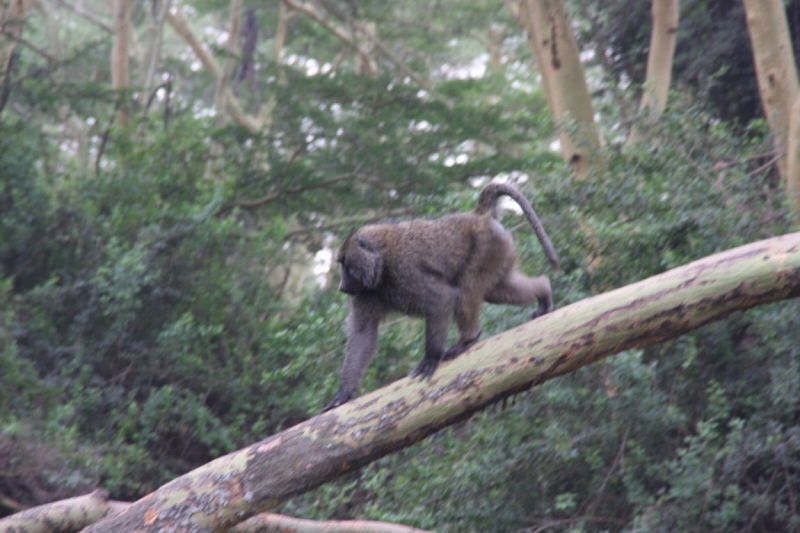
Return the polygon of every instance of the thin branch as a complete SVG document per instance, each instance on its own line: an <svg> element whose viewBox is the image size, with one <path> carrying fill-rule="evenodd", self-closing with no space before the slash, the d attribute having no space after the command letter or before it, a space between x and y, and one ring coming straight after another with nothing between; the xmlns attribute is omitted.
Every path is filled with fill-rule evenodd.
<svg viewBox="0 0 800 533"><path fill-rule="evenodd" d="M606 473L605 477L596 493L595 498L588 508L586 514L589 515L593 515L600 501L600 499L611 476L621 462L624 456L624 450L632 423L629 422L626 428L621 441L618 452L611 466Z"/></svg>
<svg viewBox="0 0 800 533"><path fill-rule="evenodd" d="M345 227L354 227L372 223L387 219L405 216L413 212L413 208L409 207L405 207L397 209L366 216L358 216L340 219L327 224L315 226L312 228L305 228L291 231L286 234L289 239L312 232L316 233L337 231Z"/></svg>
<svg viewBox="0 0 800 533"><path fill-rule="evenodd" d="M46 51L40 48L24 38L16 35L12 32L3 28L0 33L7 38L31 50L45 59L50 65L54 65L58 62L57 58Z"/></svg>
<svg viewBox="0 0 800 533"><path fill-rule="evenodd" d="M223 206L218 210L217 215L223 215L236 207L247 208L252 208L261 206L274 201L284 196L299 194L306 191L325 187L357 176L357 170L352 173L343 174L327 180L310 184L302 187L273 192L261 198L253 200L239 200Z"/></svg>
<svg viewBox="0 0 800 533"><path fill-rule="evenodd" d="M142 102L152 84L161 51L163 40L163 28L166 18L166 16L169 11L171 0L162 0L161 8L153 17L153 24L155 33L154 42L152 46L142 91Z"/></svg>
<svg viewBox="0 0 800 533"><path fill-rule="evenodd" d="M720 182L720 180L716 180L710 175L708 171L698 164L682 146L676 146L676 150L693 169L720 193L725 202L726 206L731 207L735 205L734 199L729 195L727 191Z"/></svg>
<svg viewBox="0 0 800 533"><path fill-rule="evenodd" d="M748 175L751 176L755 175L768 168L777 162L787 154L786 150L774 151L775 156L764 164L749 172Z"/></svg>
<svg viewBox="0 0 800 533"><path fill-rule="evenodd" d="M74 4L68 0L61 0L62 5L63 5L85 19L97 25L106 32L113 34L114 30L112 26L98 17L98 16L86 10L82 7Z"/></svg>
<svg viewBox="0 0 800 533"><path fill-rule="evenodd" d="M192 49L205 68L209 70L215 79L219 77L222 71L220 65L195 36L184 19L178 11L167 11L165 17L167 22L173 29Z"/></svg>
<svg viewBox="0 0 800 533"><path fill-rule="evenodd" d="M351 32L329 21L313 5L297 0L282 0L289 6L296 10L306 14L350 47L357 53L363 53ZM383 44L380 40L368 33L362 31L362 35L372 42L379 52L383 55L403 73L424 89L435 99L452 109L453 103L444 97L437 94L424 78L409 67Z"/></svg>
<svg viewBox="0 0 800 533"><path fill-rule="evenodd" d="M223 70L215 59L195 36L182 16L177 12L167 11L166 20L176 33L186 41L206 68L211 72L215 79L219 79L223 75ZM261 132L266 122L266 117L268 116L269 106L262 106L258 116L254 117L246 114L228 85L225 89L224 94L226 105L225 110L238 125L253 133Z"/></svg>

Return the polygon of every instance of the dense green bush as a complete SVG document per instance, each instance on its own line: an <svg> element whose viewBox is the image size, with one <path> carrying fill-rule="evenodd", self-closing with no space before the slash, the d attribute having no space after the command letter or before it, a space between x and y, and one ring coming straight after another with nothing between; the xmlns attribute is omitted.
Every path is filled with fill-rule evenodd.
<svg viewBox="0 0 800 533"><path fill-rule="evenodd" d="M524 104L512 93L499 105L476 101L493 80L455 82L442 89L460 102L455 109L419 101L408 87L393 86L394 97L384 100L386 79L310 79L283 95L271 134L260 139L177 110L169 125L140 122L129 130L114 129L93 170L53 163L65 156L23 123L6 123L0 133L0 452L0 493L30 504L104 485L119 499L134 499L183 472L314 415L336 389L344 341L346 298L316 281L310 257L359 222L385 216L434 215L473 207L476 191L470 184L497 174L520 179L562 257L563 272L553 273L527 226L509 215L526 271L551 274L559 306L650 276L703 256L788 230L780 189L759 169L765 140L757 129L740 138L687 103L665 118L643 146L624 152L612 144L603 155L606 166L580 183L571 179L555 154L525 144L542 115L523 116ZM655 347L624 353L519 396L511 407L494 409L285 505L282 512L313 517L364 517L401 522L439 531L600 530L792 530L800 515L794 487L800 486L797 422L800 388L795 301L745 312ZM421 356L420 321L396 319L381 329L381 349L361 388L367 391L408 373ZM486 306L483 319L486 336L524 321L531 310ZM486 155L452 166L431 156L478 137ZM292 147L310 134L317 144L305 157L291 161ZM29 477L31 449L41 450L40 477ZM408 131L408 125L423 116L442 124ZM257 209L235 207L243 199L265 199Z"/></svg>

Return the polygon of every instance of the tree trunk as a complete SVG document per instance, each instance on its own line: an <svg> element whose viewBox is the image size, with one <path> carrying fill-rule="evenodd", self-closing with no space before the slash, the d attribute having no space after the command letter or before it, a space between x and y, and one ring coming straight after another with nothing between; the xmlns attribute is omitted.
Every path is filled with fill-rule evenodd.
<svg viewBox="0 0 800 533"><path fill-rule="evenodd" d="M584 177L589 171L590 157L602 144L599 132L594 121L594 113L577 46L562 0L520 0L520 18L529 35L529 43L540 70L547 100L554 119L574 121L576 128L559 126L562 155L567 163L571 165L577 178Z"/></svg>
<svg viewBox="0 0 800 533"><path fill-rule="evenodd" d="M8 99L10 91L10 78L15 56L15 39L21 36L24 25L27 8L28 0L12 0L0 9L0 27L3 31L0 35L0 114Z"/></svg>
<svg viewBox="0 0 800 533"><path fill-rule="evenodd" d="M219 126L223 125L227 115L226 111L228 99L227 93L230 89L230 80L233 70L234 64L234 60L240 56L239 49L240 30L242 15L242 0L230 0L230 28L226 46L227 54L223 62L220 74L217 79L217 83L215 95L215 104L216 110L215 125Z"/></svg>
<svg viewBox="0 0 800 533"><path fill-rule="evenodd" d="M377 40L377 24L373 21L356 21L353 25L354 29L353 33L354 39L357 43L356 60L356 73L363 76L375 76L377 73L376 44Z"/></svg>
<svg viewBox="0 0 800 533"><path fill-rule="evenodd" d="M145 61L142 88L139 102L142 109L146 111L147 103L150 99L150 93L154 84L155 73L160 59L163 39L163 30L166 18L166 14L170 8L171 0L161 0L157 10L149 10L152 14L150 22L150 32L152 39L146 48Z"/></svg>
<svg viewBox="0 0 800 533"><path fill-rule="evenodd" d="M466 419L492 403L616 353L673 338L739 310L800 295L800 233L794 233L729 250L608 293L580 301L477 344L455 360L441 365L429 382L405 378L234 453L219 458L167 484L118 515L104 520L87 529L85 533L171 531L220 532L284 501L389 454L413 444L447 426Z"/></svg>
<svg viewBox="0 0 800 533"><path fill-rule="evenodd" d="M766 116L775 139L775 147L779 156L777 163L781 178L786 179L788 167L786 154L791 109L798 91L798 83L797 74L783 0L744 0L748 29L753 50L761 100ZM790 196L795 193L789 190Z"/></svg>
<svg viewBox="0 0 800 533"><path fill-rule="evenodd" d="M131 39L130 13L132 4L131 0L113 0L114 36L111 55L111 72L113 89L120 92L119 97L121 102L118 113L118 121L122 124L127 124L130 117L130 108L127 94L125 94L129 86L129 47Z"/></svg>
<svg viewBox="0 0 800 533"><path fill-rule="evenodd" d="M679 0L652 0L651 12L652 22L651 36L645 80L640 106L641 110L647 112L646 120L654 121L663 114L666 107L667 99L671 81L671 76L679 19ZM639 135L635 125L628 140L628 145L639 141Z"/></svg>
<svg viewBox="0 0 800 533"><path fill-rule="evenodd" d="M188 25L179 12L172 13L168 11L166 15L166 21L173 29L192 49L203 64L212 74L217 79L223 75L223 69L192 32ZM259 133L264 129L268 116L264 115L253 117L245 112L231 90L227 83L224 93L225 99L225 110L235 123L253 133Z"/></svg>
<svg viewBox="0 0 800 533"><path fill-rule="evenodd" d="M787 163L786 190L792 210L794 220L800 223L800 91L798 91L791 108L790 122L790 126L787 144Z"/></svg>

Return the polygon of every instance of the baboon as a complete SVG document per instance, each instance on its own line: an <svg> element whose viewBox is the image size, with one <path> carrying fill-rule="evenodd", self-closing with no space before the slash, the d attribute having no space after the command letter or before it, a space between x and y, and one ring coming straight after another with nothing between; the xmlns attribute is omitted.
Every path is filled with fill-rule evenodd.
<svg viewBox="0 0 800 533"><path fill-rule="evenodd" d="M379 322L392 311L422 317L426 320L424 357L411 375L430 379L440 361L454 358L476 342L480 334L479 314L482 302L524 305L538 299L538 308L532 314L532 319L552 311L553 301L549 279L545 276L529 277L517 269L518 255L510 234L498 220L497 206L500 196L507 195L519 204L539 239L550 262L558 269L558 257L530 203L514 186L492 182L481 191L475 212L451 214L435 220L414 219L410 221L367 225L351 232L339 248L336 259L342 268L339 290L351 296L346 351L338 393L324 411L334 408L348 401L353 395L377 349ZM459 335L454 345L445 350L451 317L455 317Z"/></svg>

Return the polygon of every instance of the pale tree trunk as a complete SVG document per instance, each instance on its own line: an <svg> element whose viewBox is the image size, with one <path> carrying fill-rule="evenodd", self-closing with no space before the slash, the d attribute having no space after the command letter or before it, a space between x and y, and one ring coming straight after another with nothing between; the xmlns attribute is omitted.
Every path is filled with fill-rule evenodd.
<svg viewBox="0 0 800 533"><path fill-rule="evenodd" d="M236 59L240 57L239 48L240 33L242 14L242 0L230 0L230 28L226 46L227 54L223 62L220 74L217 79L217 83L215 97L215 103L216 111L215 124L220 127L224 122L227 115L226 111L228 98L227 94L230 89L230 79Z"/></svg>
<svg viewBox="0 0 800 533"><path fill-rule="evenodd" d="M671 80L671 76L679 19L679 0L652 0L651 8L652 26L645 81L639 109L646 112L646 120L652 123L662 115L666 107ZM640 135L635 124L628 139L628 145L638 142Z"/></svg>
<svg viewBox="0 0 800 533"><path fill-rule="evenodd" d="M377 24L373 21L358 21L354 23L354 37L357 43L356 60L356 73L365 76L375 76L377 73L377 64L375 43L377 42Z"/></svg>
<svg viewBox="0 0 800 533"><path fill-rule="evenodd" d="M488 70L493 74L498 74L502 73L503 65L502 56L502 48L503 42L507 28L503 25L490 25L487 38L484 42L489 52Z"/></svg>
<svg viewBox="0 0 800 533"><path fill-rule="evenodd" d="M186 41L206 68L210 71L217 80L222 75L223 69L216 60L193 33L186 22L178 11L167 11L166 16L166 21L178 35ZM226 84L226 88L223 93L225 98L224 110L232 118L235 123L253 133L258 133L269 126L269 114L265 112L267 106L263 106L257 117L246 114L231 90L229 84Z"/></svg>
<svg viewBox="0 0 800 533"><path fill-rule="evenodd" d="M21 36L24 25L28 4L28 0L12 0L9 2L4 2L4 6L0 8L0 29L2 29L2 34L0 34L0 68L4 75L8 73L9 67L15 46L15 39Z"/></svg>
<svg viewBox="0 0 800 533"><path fill-rule="evenodd" d="M110 500L108 492L100 489L89 494L46 504L26 510L0 520L0 531L5 532L46 533L76 533L105 517L116 515L129 507L129 503ZM228 533L358 533L432 533L411 527L382 522L359 520L331 521L318 521L294 518L275 514L261 513L229 529Z"/></svg>
<svg viewBox="0 0 800 533"><path fill-rule="evenodd" d="M145 113L147 104L150 99L150 93L154 85L155 74L160 58L163 39L163 30L167 13L171 4L171 0L162 0L157 5L158 9L154 12L150 9L146 10L151 14L149 33L151 36L146 47L143 64L144 67L142 88L139 101L140 106Z"/></svg>
<svg viewBox="0 0 800 533"><path fill-rule="evenodd" d="M564 307L494 337L481 341L456 359L441 365L430 380L402 379L244 449L219 458L168 483L116 516L107 518L86 529L84 533L140 533L175 530L199 532L221 532L290 498L417 442L447 426L466 419L491 404L619 352L650 345L679 336L739 310L800 295L800 232L750 244L710 256L639 282Z"/></svg>
<svg viewBox="0 0 800 533"><path fill-rule="evenodd" d="M70 135L77 146L75 155L82 173L86 172L90 159L90 149L89 128L85 122L73 112L68 103L63 103L58 110L58 115L65 125L65 129ZM48 63L52 66L56 66L60 60L62 55L59 33L60 21L56 11L49 0L33 0L33 4L42 16L47 40ZM60 69L54 69L53 78L59 83L64 82L64 72Z"/></svg>
<svg viewBox="0 0 800 533"><path fill-rule="evenodd" d="M579 51L562 0L521 0L519 11L521 20L529 34L529 43L540 70L547 100L555 121L567 120L574 122L575 127L559 127L562 155L579 178L586 176L589 170L592 155L601 147L602 141L595 123L591 99L579 55Z"/></svg>
<svg viewBox="0 0 800 533"><path fill-rule="evenodd" d="M15 39L21 37L27 11L28 0L11 0L7 3L3 3L4 7L0 7L0 28L2 32L0 36L0 111L1 113L8 99L10 90L10 77L15 55Z"/></svg>
<svg viewBox="0 0 800 533"><path fill-rule="evenodd" d="M787 165L786 188L788 198L792 209L793 217L796 222L800 222L800 91L798 91L791 108L790 125L787 143Z"/></svg>
<svg viewBox="0 0 800 533"><path fill-rule="evenodd" d="M747 25L752 45L761 100L768 121L775 140L775 147L778 155L777 164L781 178L786 179L788 168L787 153L791 108L796 98L798 90L798 79L783 0L743 0L746 13ZM789 191L789 196L794 196L795 192ZM786 180L787 186L792 180Z"/></svg>
<svg viewBox="0 0 800 533"><path fill-rule="evenodd" d="M297 12L306 14L353 49L356 53L360 53L359 39L349 30L331 19L315 4L301 0L283 0L283 2ZM379 40L375 38L372 44L378 52L397 68L398 72L408 77L429 93L432 98L452 109L453 105L447 98L437 93L424 77L418 74L406 64L395 54ZM363 40L372 39L368 33L362 33Z"/></svg>
<svg viewBox="0 0 800 533"><path fill-rule="evenodd" d="M286 74L282 65L283 54L288 26L288 23L292 15L289 8L285 2L280 2L278 23L274 39L273 56L278 72L278 85L286 86L287 81Z"/></svg>
<svg viewBox="0 0 800 533"><path fill-rule="evenodd" d="M111 66L112 86L114 90L121 93L117 96L122 99L117 118L121 124L127 124L130 117L130 106L127 100L128 96L124 92L128 90L130 82L129 75L130 70L129 63L129 46L131 42L131 24L130 15L133 0L114 0L112 8L114 35L111 56Z"/></svg>

